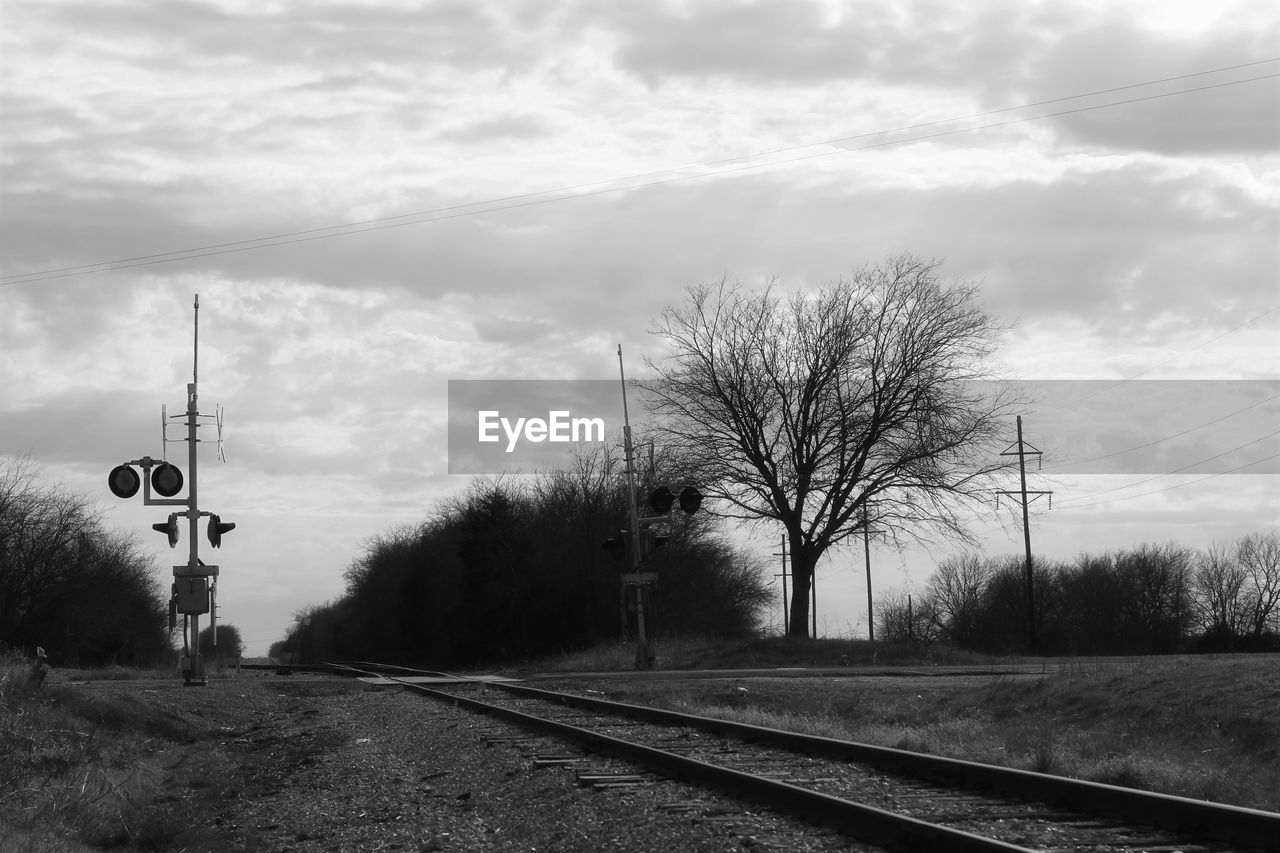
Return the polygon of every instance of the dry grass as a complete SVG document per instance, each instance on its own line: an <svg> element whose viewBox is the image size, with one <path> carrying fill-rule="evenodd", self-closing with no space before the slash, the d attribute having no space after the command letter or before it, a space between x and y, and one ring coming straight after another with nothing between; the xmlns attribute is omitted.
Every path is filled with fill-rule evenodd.
<svg viewBox="0 0 1280 853"><path fill-rule="evenodd" d="M981 659L908 649L887 650L852 641L758 641L738 643L667 639L658 645L661 668L826 666L849 677L728 677L714 680L618 678L605 689L614 697L803 731L1081 777L1280 812L1280 655L1043 661L1029 675L967 675ZM169 682L124 689L107 684L67 688L56 681L75 674L58 671L42 688L28 683L27 661L0 659L0 852L71 853L102 849L179 850L193 845L192 833L219 803L237 795L237 768L218 742L228 736L202 716L201 691L176 687L177 674L166 671ZM614 645L554 662L562 672L634 669L634 646ZM252 710L245 709L238 725L252 725ZM224 681L225 693L235 693L234 681ZM948 670L934 664L962 664Z"/></svg>
<svg viewBox="0 0 1280 853"><path fill-rule="evenodd" d="M617 684L608 691L616 698L836 737L1278 811L1280 805L1280 655L1233 656L1111 659L1048 662L1043 671L1023 675L889 677L873 675L815 679L761 678L702 681L634 680Z"/></svg>
<svg viewBox="0 0 1280 853"><path fill-rule="evenodd" d="M233 776L226 758L198 739L206 734L198 720L164 712L140 698L116 692L94 692L48 683L40 687L30 682L28 662L15 658L0 659L0 753L6 757L0 764L0 849L49 853L120 848L155 850L180 845L206 801L221 795Z"/></svg>
<svg viewBox="0 0 1280 853"><path fill-rule="evenodd" d="M987 664L995 660L989 656L955 650L940 646L920 646L875 644L862 640L825 639L811 640L771 637L742 640L697 637L665 636L654 642L657 657L656 666L664 670L722 668L871 665L875 666ZM635 669L635 645L630 643L612 643L526 663L517 669L544 672L606 672Z"/></svg>

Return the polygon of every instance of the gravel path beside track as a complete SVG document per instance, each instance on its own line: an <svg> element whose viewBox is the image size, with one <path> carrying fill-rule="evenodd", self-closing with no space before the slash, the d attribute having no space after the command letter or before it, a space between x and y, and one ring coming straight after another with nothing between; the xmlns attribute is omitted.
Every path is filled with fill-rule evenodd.
<svg viewBox="0 0 1280 853"><path fill-rule="evenodd" d="M207 688L112 686L82 688L134 690L207 734L227 758L221 780L207 780L213 791L191 781L171 795L199 801L198 824L181 839L186 850L321 851L341 850L470 851L787 851L791 853L868 849L814 826L669 780L654 780L632 787L601 789L580 785L567 765L534 763L537 754L566 753L569 749L453 707L391 690L369 690L357 683L333 679L245 677L211 682ZM630 772L627 768L588 755L577 764L578 770ZM207 750L211 741L203 740L182 749ZM504 737L522 738L517 743L501 743ZM500 742L485 747L485 736Z"/></svg>

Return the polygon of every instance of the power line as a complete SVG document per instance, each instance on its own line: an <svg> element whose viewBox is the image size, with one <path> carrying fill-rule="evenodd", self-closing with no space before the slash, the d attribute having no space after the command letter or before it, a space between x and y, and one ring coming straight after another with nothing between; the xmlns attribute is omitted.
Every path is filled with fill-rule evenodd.
<svg viewBox="0 0 1280 853"><path fill-rule="evenodd" d="M1143 480L1073 498L1069 498L1059 502L1069 504L1098 496L1139 486L1179 473L1238 451L1280 434L1280 430L1275 430L1236 447L1162 474Z"/></svg>
<svg viewBox="0 0 1280 853"><path fill-rule="evenodd" d="M1159 99L1277 78L1280 74L1262 75L985 124L812 153L780 160L740 163L776 155L835 145L854 140L941 125L1023 109L1279 61L1275 58L1107 89L893 129L830 139L803 145L643 173L630 176L360 221L196 247L0 277L0 285L8 286L160 264L333 238L412 225L591 197L798 162L806 160L940 138ZM737 167L693 174L677 174L670 177L635 183L617 184L690 169L704 169L739 162Z"/></svg>
<svg viewBox="0 0 1280 853"><path fill-rule="evenodd" d="M1280 434L1279 429L1233 448L1168 472L1136 482L1075 497L1058 500L1060 506L1066 503L1068 509L1083 509L1161 493L1235 472L1254 466L1278 457L1279 453L1189 482L1175 484L1162 489L1085 504L1076 503L1095 497L1140 486L1179 473L1238 451ZM1008 531L1003 523L974 534L980 537L999 531ZM1270 401L1273 397L1253 405L1255 406Z"/></svg>
<svg viewBox="0 0 1280 853"><path fill-rule="evenodd" d="M1280 393L1254 403L1231 413L1191 428L1138 445L1087 459L1068 462L1045 466L1044 470L1054 470L1099 461L1148 447L1177 438L1224 421L1275 400L1280 399Z"/></svg>
<svg viewBox="0 0 1280 853"><path fill-rule="evenodd" d="M1223 476L1239 472L1275 459L1280 458L1280 453L1276 453L1257 460L1240 465L1230 469L1201 477L1195 480L1175 484L1159 489L1137 494L1122 496L1092 503L1070 506L1066 509L1079 510L1150 496L1201 483ZM999 531L1008 531L1004 524L981 531L975 535L980 537ZM1142 483L1135 483L1121 488L1130 488ZM1064 502L1069 502L1078 499L1068 499ZM1090 496L1083 496L1079 499L1083 499ZM1094 494L1103 494L1106 492L1099 492Z"/></svg>
<svg viewBox="0 0 1280 853"><path fill-rule="evenodd" d="M1070 507L1070 509L1083 509L1158 494L1196 484L1212 479L1240 471L1280 457L1280 452L1221 472L1202 477L1198 479L1139 494L1120 497L1079 506Z"/></svg>

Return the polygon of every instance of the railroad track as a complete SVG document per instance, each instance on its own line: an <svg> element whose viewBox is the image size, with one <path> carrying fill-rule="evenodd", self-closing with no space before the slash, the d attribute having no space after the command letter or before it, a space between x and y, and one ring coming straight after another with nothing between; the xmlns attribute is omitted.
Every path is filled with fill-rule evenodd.
<svg viewBox="0 0 1280 853"><path fill-rule="evenodd" d="M373 664L331 665L328 671L383 678L419 694L461 706L545 735L577 743L591 752L618 757L660 775L720 790L840 830L854 838L895 850L966 851L1151 851L1197 853L1280 850L1280 815L1249 809L761 727L525 686ZM643 774L599 774L600 784L634 784L646 778ZM580 759L558 755L540 756L541 762L574 763ZM431 676L443 682L430 686L406 680L410 676Z"/></svg>

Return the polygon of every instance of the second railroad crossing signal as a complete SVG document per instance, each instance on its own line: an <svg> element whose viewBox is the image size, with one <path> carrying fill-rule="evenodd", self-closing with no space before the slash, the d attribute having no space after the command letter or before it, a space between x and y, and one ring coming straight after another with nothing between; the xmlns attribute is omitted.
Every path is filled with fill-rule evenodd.
<svg viewBox="0 0 1280 853"><path fill-rule="evenodd" d="M660 486L651 493L649 499L650 507L658 516L667 515L671 510L676 500L675 496L667 486ZM680 492L679 501L681 509L687 514L691 515L697 512L700 507L703 496L695 486L687 486Z"/></svg>
<svg viewBox="0 0 1280 853"><path fill-rule="evenodd" d="M666 521L677 499L668 486L660 486L652 491L649 496L649 506L656 516L640 519L640 550L639 555L642 559L667 543L669 536L655 533L648 525L660 521ZM630 532L626 530L620 530L618 535L602 540L602 548L620 558L629 553L632 544ZM686 486L679 495L679 504L684 513L692 515L700 509L703 496L695 486Z"/></svg>

